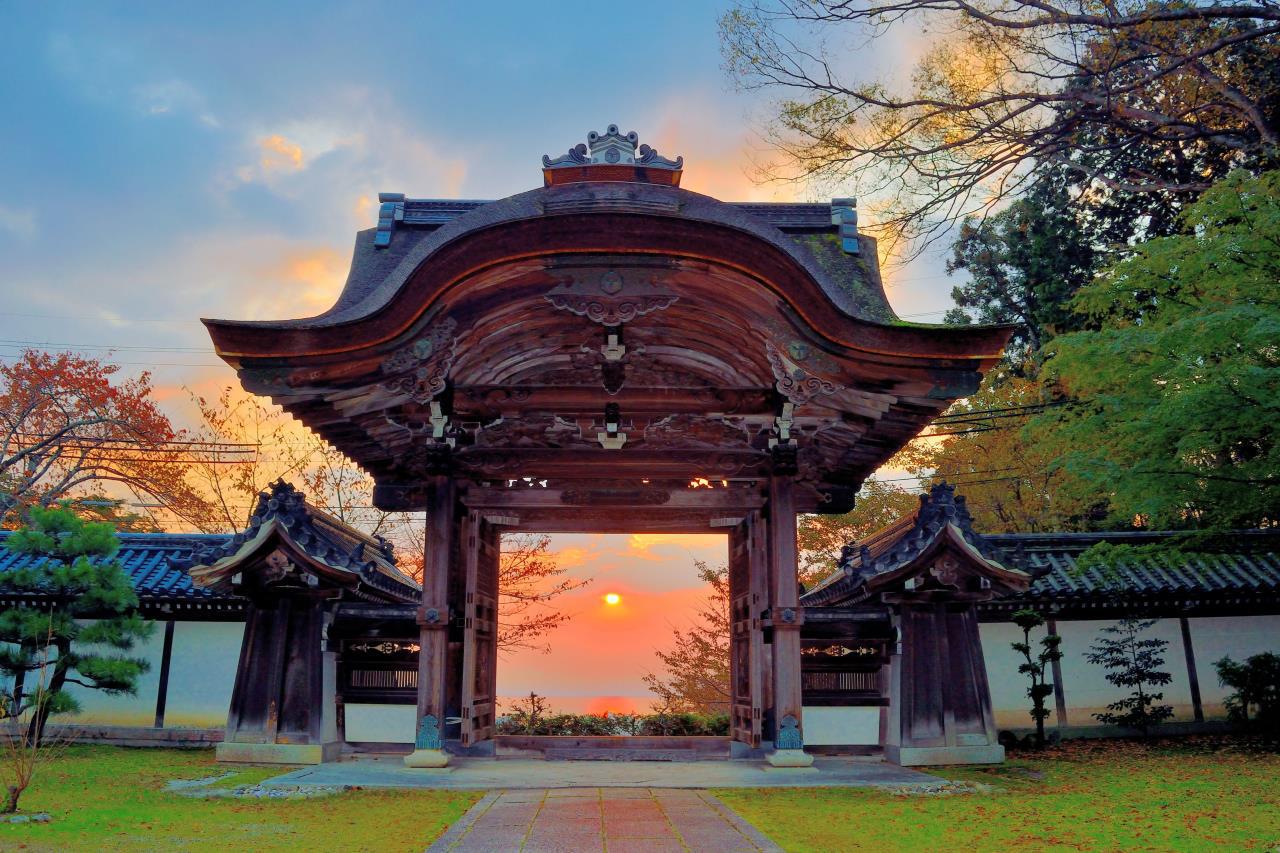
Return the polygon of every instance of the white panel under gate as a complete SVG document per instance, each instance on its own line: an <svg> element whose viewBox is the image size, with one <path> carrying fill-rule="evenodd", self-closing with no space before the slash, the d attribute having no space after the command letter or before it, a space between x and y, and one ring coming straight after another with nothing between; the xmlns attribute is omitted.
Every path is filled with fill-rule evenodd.
<svg viewBox="0 0 1280 853"><path fill-rule="evenodd" d="M880 707L845 707L805 706L803 710L803 722L804 742L806 746L835 746L880 745Z"/></svg>
<svg viewBox="0 0 1280 853"><path fill-rule="evenodd" d="M415 739L416 719L416 706L404 704L345 704L345 738L349 742L413 743Z"/></svg>

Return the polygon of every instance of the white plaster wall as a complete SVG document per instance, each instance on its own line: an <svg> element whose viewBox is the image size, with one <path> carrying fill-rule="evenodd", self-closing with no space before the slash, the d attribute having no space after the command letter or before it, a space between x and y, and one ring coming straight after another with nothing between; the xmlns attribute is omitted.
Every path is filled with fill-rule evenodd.
<svg viewBox="0 0 1280 853"><path fill-rule="evenodd" d="M416 705L368 704L346 704L345 709L346 741L354 742L415 743Z"/></svg>
<svg viewBox="0 0 1280 853"><path fill-rule="evenodd" d="M1280 615L1203 618L1190 620L1193 645L1204 710L1208 719L1222 716L1221 702L1225 691L1218 685L1212 662L1227 654L1238 660L1263 651L1280 651ZM1128 692L1105 681L1105 670L1086 661L1085 654L1102 633L1102 629L1116 623L1112 620L1058 621L1058 632L1063 637L1061 671L1070 725L1098 725L1092 715ZM1017 672L1019 657L1009 645L1022 637L1019 628L1009 623L986 623L980 629L997 725L1004 727L1033 725L1027 712L1026 677ZM1168 640L1164 668L1174 680L1164 688L1164 702L1174 707L1175 721L1193 720L1190 689L1178 618L1159 619L1146 636ZM1044 628L1032 633L1033 647L1044 634ZM1058 724L1053 712L1046 723L1051 726ZM1049 705L1052 712L1055 702L1050 696Z"/></svg>
<svg viewBox="0 0 1280 853"><path fill-rule="evenodd" d="M178 622L175 628L165 726L224 727L226 722L244 630L244 623L198 622Z"/></svg>
<svg viewBox="0 0 1280 853"><path fill-rule="evenodd" d="M1034 722L1028 713L1030 705L1027 695L1028 679L1017 671L1020 664L1024 662L1022 656L1012 649L1011 644L1023 640L1021 629L1011 623L981 623L979 631L992 699L992 704L997 726L1004 727L1032 726ZM1051 695L1047 703L1051 713L1046 725L1057 725L1054 700ZM1046 632L1043 628L1032 632L1031 638L1033 650Z"/></svg>
<svg viewBox="0 0 1280 853"><path fill-rule="evenodd" d="M68 684L67 691L81 705L81 713L73 715L61 715L54 718L54 722L75 725L88 724L134 726L153 726L160 667L163 648L164 623L154 623L152 636L127 653L107 647L96 651L103 654L143 658L149 662L150 670L138 678L136 695L111 696L102 692Z"/></svg>
<svg viewBox="0 0 1280 853"><path fill-rule="evenodd" d="M804 740L806 745L819 746L835 745L842 746L879 744L880 707L840 707L806 706L802 708L803 716Z"/></svg>
<svg viewBox="0 0 1280 853"><path fill-rule="evenodd" d="M1240 663L1252 655L1267 651L1280 653L1280 615L1226 617L1194 618L1189 620L1202 698L1207 714L1221 713L1221 702L1228 692L1219 685L1212 663L1227 655Z"/></svg>

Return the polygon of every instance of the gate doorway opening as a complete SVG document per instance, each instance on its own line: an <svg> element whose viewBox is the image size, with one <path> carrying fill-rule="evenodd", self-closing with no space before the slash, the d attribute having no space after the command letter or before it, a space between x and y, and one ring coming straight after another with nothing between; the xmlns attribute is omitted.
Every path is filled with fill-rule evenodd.
<svg viewBox="0 0 1280 853"><path fill-rule="evenodd" d="M495 752L499 755L537 755L552 758L642 758L676 760L729 755L728 714L729 609L727 595L727 536L723 533L657 533L617 534L558 533L548 536L548 558L562 573L542 578L540 587L530 588L508 562L524 558L513 547L529 546L530 536L504 535L503 580L521 591L500 585ZM549 601L529 603L520 598L556 587L568 588ZM551 616L565 617L546 631L531 635L527 627ZM703 569L718 576L719 588L705 579ZM650 686L666 687L661 695Z"/></svg>

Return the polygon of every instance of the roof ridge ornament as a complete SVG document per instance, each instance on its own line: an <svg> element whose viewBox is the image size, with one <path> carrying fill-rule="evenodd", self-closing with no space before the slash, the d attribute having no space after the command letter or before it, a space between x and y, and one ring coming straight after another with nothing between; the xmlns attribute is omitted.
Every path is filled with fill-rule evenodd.
<svg viewBox="0 0 1280 853"><path fill-rule="evenodd" d="M674 160L661 156L651 145L640 144L638 135L634 130L623 134L617 124L610 124L604 133L592 131L587 134L587 142L574 145L566 154L555 158L543 154L544 181L549 185L591 180L627 180L678 185L680 173L683 167L683 157L679 156ZM604 176L592 171L593 167L632 167L635 171L628 177ZM576 177L553 175L554 171L569 169L584 170ZM647 170L662 170L651 176Z"/></svg>

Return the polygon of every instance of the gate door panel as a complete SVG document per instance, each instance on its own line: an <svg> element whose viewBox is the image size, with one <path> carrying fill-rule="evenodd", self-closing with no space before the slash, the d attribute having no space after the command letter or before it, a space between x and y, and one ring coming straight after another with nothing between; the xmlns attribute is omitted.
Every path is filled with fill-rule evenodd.
<svg viewBox="0 0 1280 853"><path fill-rule="evenodd" d="M483 519L478 512L473 511L467 514L463 537L465 582L461 715L461 742L463 746L472 746L492 738L496 711L496 652L498 621L497 607L500 546L498 529Z"/></svg>
<svg viewBox="0 0 1280 853"><path fill-rule="evenodd" d="M730 645L731 656L730 676L731 700L730 715L732 739L756 749L760 746L762 719L762 688L760 665L763 649L759 615L762 599L752 571L752 544L753 526L749 519L732 529L729 539Z"/></svg>

